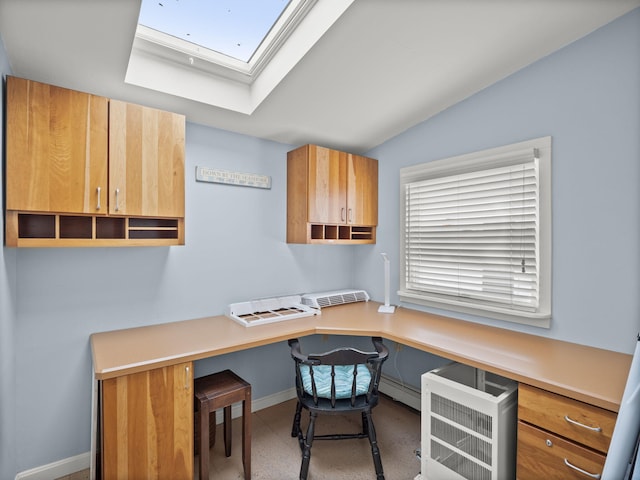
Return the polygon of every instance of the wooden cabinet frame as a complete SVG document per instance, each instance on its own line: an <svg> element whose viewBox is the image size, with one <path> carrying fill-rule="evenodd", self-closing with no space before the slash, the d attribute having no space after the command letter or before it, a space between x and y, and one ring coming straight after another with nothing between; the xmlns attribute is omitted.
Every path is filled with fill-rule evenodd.
<svg viewBox="0 0 640 480"><path fill-rule="evenodd" d="M47 247L184 245L185 186L184 165L185 116L9 76L7 80L6 197L6 247Z"/></svg>
<svg viewBox="0 0 640 480"><path fill-rule="evenodd" d="M375 232L378 221L378 165L377 160L362 156L351 154L314 145L306 145L288 153L287 170L287 243L340 243L344 244L375 243Z"/></svg>
<svg viewBox="0 0 640 480"><path fill-rule="evenodd" d="M118 480L150 478L172 480L191 480L193 476L193 368L192 361L104 380L101 385L101 478L105 480Z"/></svg>
<svg viewBox="0 0 640 480"><path fill-rule="evenodd" d="M518 415L517 475L520 480L544 478L560 480L590 478L584 471L596 478L601 476L617 417L616 413L567 397L521 383L519 388Z"/></svg>

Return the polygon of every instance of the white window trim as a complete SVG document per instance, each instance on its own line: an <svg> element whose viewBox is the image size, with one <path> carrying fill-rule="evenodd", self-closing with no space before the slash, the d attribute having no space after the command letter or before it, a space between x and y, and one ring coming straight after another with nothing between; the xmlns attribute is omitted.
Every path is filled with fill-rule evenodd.
<svg viewBox="0 0 640 480"><path fill-rule="evenodd" d="M429 162L400 169L400 216L401 220L400 237L400 259L406 259L404 229L405 219L405 204L406 184L430 177L456 174L480 168L492 168L507 164L510 158L527 149L537 149L539 165L539 238L538 264L539 270L539 306L536 312L517 311L490 305L472 305L464 302L432 296L426 293L410 291L406 288L406 270L404 260L400 262L400 287L398 294L402 301L417 304L540 327L549 328L551 321L551 306L552 278L551 271L552 249L551 168L551 137L547 136L518 143L444 159Z"/></svg>

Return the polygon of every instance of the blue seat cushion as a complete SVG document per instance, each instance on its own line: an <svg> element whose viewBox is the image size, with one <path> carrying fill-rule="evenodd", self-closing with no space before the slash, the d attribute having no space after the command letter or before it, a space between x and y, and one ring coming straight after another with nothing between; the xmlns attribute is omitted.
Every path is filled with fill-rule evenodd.
<svg viewBox="0 0 640 480"><path fill-rule="evenodd" d="M351 398L354 365L335 365L335 378L336 398L340 399ZM331 365L318 365L312 367L318 397L331 399ZM356 395L361 395L367 393L371 379L371 373L365 364L358 364L356 374ZM300 369L302 380L303 388L306 393L313 395L311 376L309 372L310 368L308 365L301 365Z"/></svg>

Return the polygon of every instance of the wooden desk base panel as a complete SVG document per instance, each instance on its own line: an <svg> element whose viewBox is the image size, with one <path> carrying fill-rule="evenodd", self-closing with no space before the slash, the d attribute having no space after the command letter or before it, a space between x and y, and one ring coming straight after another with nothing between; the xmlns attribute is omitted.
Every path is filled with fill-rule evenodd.
<svg viewBox="0 0 640 480"><path fill-rule="evenodd" d="M101 401L102 463L102 478L106 480L133 480L147 478L172 480L193 478L193 369L191 361L175 365L118 377L102 381Z"/></svg>

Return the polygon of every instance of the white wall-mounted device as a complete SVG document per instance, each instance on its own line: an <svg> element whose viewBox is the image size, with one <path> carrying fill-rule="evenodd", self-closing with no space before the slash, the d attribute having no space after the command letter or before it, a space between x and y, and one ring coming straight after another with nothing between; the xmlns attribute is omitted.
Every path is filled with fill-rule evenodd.
<svg viewBox="0 0 640 480"><path fill-rule="evenodd" d="M384 293L385 297L385 303L379 307L378 312L383 313L395 313L395 306L390 305L390 262L386 253L380 253L384 260L384 279L385 283L384 287L385 289Z"/></svg>

